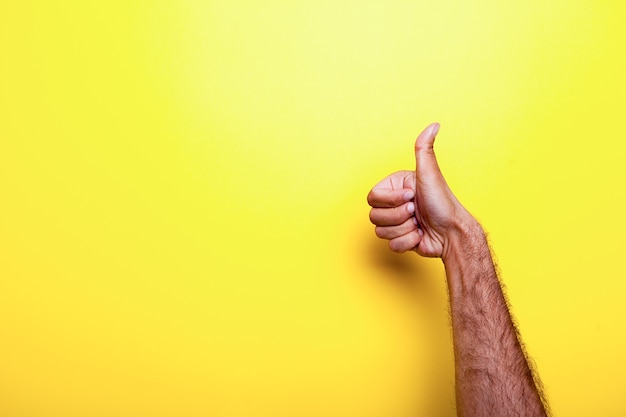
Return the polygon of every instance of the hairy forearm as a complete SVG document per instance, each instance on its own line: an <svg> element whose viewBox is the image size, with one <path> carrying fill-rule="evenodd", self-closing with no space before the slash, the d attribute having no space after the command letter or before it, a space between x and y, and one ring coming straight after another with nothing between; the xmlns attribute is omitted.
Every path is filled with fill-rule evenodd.
<svg viewBox="0 0 626 417"><path fill-rule="evenodd" d="M455 228L444 248L443 258L449 287L456 369L457 401L458 414L465 417L488 416L547 416L531 369L524 354L501 287L484 232L477 222L469 220Z"/></svg>

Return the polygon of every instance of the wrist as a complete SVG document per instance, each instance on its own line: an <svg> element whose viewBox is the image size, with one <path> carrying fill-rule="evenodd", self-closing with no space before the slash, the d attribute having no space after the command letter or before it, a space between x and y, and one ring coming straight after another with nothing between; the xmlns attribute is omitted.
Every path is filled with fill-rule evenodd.
<svg viewBox="0 0 626 417"><path fill-rule="evenodd" d="M442 254L442 260L445 266L457 262L461 262L466 258L471 257L476 250L486 244L486 235L481 225L468 213L465 215L454 218L456 220L449 229L444 243Z"/></svg>
<svg viewBox="0 0 626 417"><path fill-rule="evenodd" d="M464 221L459 221L449 234L445 242L442 258L446 272L448 287L451 298L464 297L473 290L480 281L493 277L497 280L485 232L477 221L469 215Z"/></svg>

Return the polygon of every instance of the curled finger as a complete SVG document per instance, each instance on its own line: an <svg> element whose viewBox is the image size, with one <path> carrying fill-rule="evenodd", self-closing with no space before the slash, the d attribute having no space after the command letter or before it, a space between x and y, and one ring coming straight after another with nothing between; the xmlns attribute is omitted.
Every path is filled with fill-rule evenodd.
<svg viewBox="0 0 626 417"><path fill-rule="evenodd" d="M377 226L375 230L376 235L380 238L386 239L390 240L407 234L417 229L417 222L416 217L412 216L402 224L395 226Z"/></svg>
<svg viewBox="0 0 626 417"><path fill-rule="evenodd" d="M374 188L369 193L367 197L368 204L372 207L377 208L390 208L397 207L407 202L412 201L415 196L415 191L409 188L392 190L393 189L380 189Z"/></svg>
<svg viewBox="0 0 626 417"><path fill-rule="evenodd" d="M412 217L415 210L415 206L413 202L409 202L397 207L389 208L371 208L369 217L372 223L378 226L395 226L400 225Z"/></svg>
<svg viewBox="0 0 626 417"><path fill-rule="evenodd" d="M417 247L422 238L417 229L402 236L393 239L389 241L389 246L392 251L400 253L406 252L411 250Z"/></svg>

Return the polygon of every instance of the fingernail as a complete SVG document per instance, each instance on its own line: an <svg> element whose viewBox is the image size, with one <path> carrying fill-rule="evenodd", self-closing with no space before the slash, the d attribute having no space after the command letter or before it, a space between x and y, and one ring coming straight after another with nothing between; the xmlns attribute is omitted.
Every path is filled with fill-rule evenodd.
<svg viewBox="0 0 626 417"><path fill-rule="evenodd" d="M404 193L404 197L405 201L411 201L415 196L415 194L413 190L409 190Z"/></svg>
<svg viewBox="0 0 626 417"><path fill-rule="evenodd" d="M414 213L415 211L415 207L414 203L410 202L409 204L408 202L407 209L410 213Z"/></svg>
<svg viewBox="0 0 626 417"><path fill-rule="evenodd" d="M439 123L435 123L433 128L432 129L432 136L436 136L438 133L440 128L440 124Z"/></svg>
<svg viewBox="0 0 626 417"><path fill-rule="evenodd" d="M417 217L413 217L412 219L413 223L417 226L418 224L418 222L416 218Z"/></svg>
<svg viewBox="0 0 626 417"><path fill-rule="evenodd" d="M422 229L420 228L418 228L418 232L419 236L423 236L424 233Z"/></svg>

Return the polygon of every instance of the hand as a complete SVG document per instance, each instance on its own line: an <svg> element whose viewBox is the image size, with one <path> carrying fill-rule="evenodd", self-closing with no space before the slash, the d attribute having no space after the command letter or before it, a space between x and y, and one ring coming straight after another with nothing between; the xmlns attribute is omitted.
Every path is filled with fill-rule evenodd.
<svg viewBox="0 0 626 417"><path fill-rule="evenodd" d="M433 145L435 137L439 130L439 124L435 123L427 127L418 137L415 144L416 171L400 171L390 175L374 186L368 195L368 202L372 208L370 212L370 219L376 226L376 233L378 237L389 240L389 247L396 252L404 252L412 250L423 256L430 257L444 257L450 234L477 223L454 196L440 171L434 154Z"/></svg>

